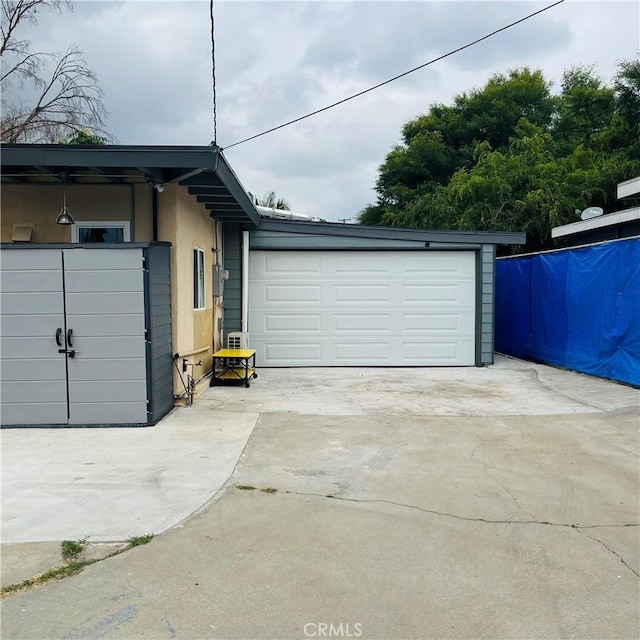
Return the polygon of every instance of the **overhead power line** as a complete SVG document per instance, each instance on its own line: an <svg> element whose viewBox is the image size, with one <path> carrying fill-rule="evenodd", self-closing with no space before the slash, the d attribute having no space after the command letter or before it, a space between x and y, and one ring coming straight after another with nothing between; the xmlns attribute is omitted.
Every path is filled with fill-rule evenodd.
<svg viewBox="0 0 640 640"><path fill-rule="evenodd" d="M216 76L215 53L215 28L214 13L213 0L210 0L209 8L210 10L210 21L211 43L212 73L213 110L213 146L217 146L217 110L216 87Z"/></svg>
<svg viewBox="0 0 640 640"><path fill-rule="evenodd" d="M475 40L457 48L427 62L382 82L336 102L274 127L234 143L226 146L225 149L231 148L291 125L333 108L384 86L399 79L473 46L555 7L565 2L565 0L559 0L541 9L531 13L511 23L493 31Z"/></svg>

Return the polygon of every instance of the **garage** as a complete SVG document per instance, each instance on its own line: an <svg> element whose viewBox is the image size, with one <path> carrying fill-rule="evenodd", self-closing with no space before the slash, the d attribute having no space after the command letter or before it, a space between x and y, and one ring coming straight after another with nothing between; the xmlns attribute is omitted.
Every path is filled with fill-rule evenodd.
<svg viewBox="0 0 640 640"><path fill-rule="evenodd" d="M257 228L228 226L224 239L225 266L231 266L224 288L224 323L221 328L228 347L240 343L255 351L257 367L410 366L486 366L494 363L494 292L496 251L499 245L524 245L526 234L515 232L421 230L324 222L320 220L278 219L263 217ZM279 210L276 214L286 216L288 212Z"/></svg>
<svg viewBox="0 0 640 640"><path fill-rule="evenodd" d="M256 348L261 366L454 366L475 365L475 251L252 251L250 255L249 322L252 348Z"/></svg>

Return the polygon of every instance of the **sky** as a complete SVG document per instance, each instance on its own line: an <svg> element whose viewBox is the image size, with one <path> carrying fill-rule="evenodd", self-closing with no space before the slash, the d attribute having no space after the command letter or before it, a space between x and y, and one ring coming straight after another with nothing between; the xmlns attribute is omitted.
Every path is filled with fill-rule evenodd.
<svg viewBox="0 0 640 640"><path fill-rule="evenodd" d="M564 70L574 65L591 65L607 83L614 77L617 61L635 57L640 49L640 3L636 0L568 1L460 53L312 118L223 151L246 190L261 195L272 190L289 202L292 210L332 221L343 220L354 222L361 208L374 201L377 170L392 147L400 142L402 124L428 110L432 103L451 104L455 95L482 87L492 74L523 66L542 70L557 90ZM552 3L520 1L297 1L287 2L216 0L214 4L217 112L217 142L222 148L332 103L428 61ZM82 0L74 2L74 12L63 14L41 12L37 25L26 25L23 35L31 39L33 50L61 51L73 43L84 52L89 67L97 74L107 110L106 128L119 144L164 145L208 145L213 139L213 103L209 0L132 0L116 2Z"/></svg>

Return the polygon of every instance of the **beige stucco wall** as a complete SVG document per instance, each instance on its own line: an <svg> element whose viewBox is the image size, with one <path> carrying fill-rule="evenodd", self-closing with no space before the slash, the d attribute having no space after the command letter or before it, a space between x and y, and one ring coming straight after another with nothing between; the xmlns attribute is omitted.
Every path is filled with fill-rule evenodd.
<svg viewBox="0 0 640 640"><path fill-rule="evenodd" d="M212 296L212 269L216 254L213 249L221 246L221 227L215 232L215 224L209 213L184 187L168 183L163 192L158 194L158 240L171 242L172 330L173 352L182 354L207 347L206 351L190 357L192 363L202 359L202 365L193 369L193 374L197 379L211 370L213 350L221 347L217 335L218 317L222 317L221 300ZM152 242L152 189L147 185L89 185L67 184L67 206L76 221L129 221L133 242ZM14 224L33 224L32 243L71 242L71 228L55 223L63 201L63 185L25 185L3 184L0 191L1 221L1 242L11 242ZM205 310L193 310L193 247L203 249L205 258ZM179 373L174 370L174 393L181 394L185 391Z"/></svg>
<svg viewBox="0 0 640 640"><path fill-rule="evenodd" d="M182 188L176 185L166 185L164 192L158 196L158 240L171 242L172 324L173 352L181 355L206 348L206 351L188 356L190 362L202 361L201 365L193 368L193 376L197 379L211 370L213 350L218 346L214 339L214 318L215 301L212 296L212 273L215 243L214 223L208 211ZM193 295L193 248L203 249L205 260L205 309L195 311ZM184 390L179 373L174 370L174 393L181 394ZM177 365L181 371L182 358ZM182 374L185 384L187 374Z"/></svg>
<svg viewBox="0 0 640 640"><path fill-rule="evenodd" d="M152 240L151 189L147 184L131 185L91 185L67 184L67 207L77 222L88 221L129 221L133 242L147 242ZM0 195L1 217L0 215L1 242L11 242L14 224L33 225L31 242L38 243L71 242L71 227L56 224L56 218L62 208L63 200L63 188L61 184L38 185L2 184Z"/></svg>

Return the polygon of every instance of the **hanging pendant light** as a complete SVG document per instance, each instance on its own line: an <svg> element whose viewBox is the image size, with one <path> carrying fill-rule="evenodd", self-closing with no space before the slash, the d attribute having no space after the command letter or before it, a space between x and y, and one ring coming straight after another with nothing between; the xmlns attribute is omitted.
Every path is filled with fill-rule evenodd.
<svg viewBox="0 0 640 640"><path fill-rule="evenodd" d="M66 198L66 175L64 174L62 175L63 181L63 207L60 212L56 219L56 223L62 225L70 225L76 223L73 217L70 213L67 207Z"/></svg>

